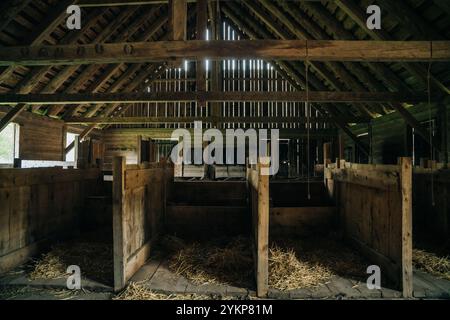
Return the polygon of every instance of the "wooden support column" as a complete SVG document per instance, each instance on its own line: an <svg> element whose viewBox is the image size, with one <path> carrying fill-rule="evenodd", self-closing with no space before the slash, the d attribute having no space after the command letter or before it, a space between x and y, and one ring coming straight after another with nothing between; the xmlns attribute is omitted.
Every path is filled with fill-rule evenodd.
<svg viewBox="0 0 450 320"><path fill-rule="evenodd" d="M403 296L410 299L413 295L413 281L412 258L412 163L411 158L400 158L400 176L402 199L402 263L401 267L402 277L402 284Z"/></svg>
<svg viewBox="0 0 450 320"><path fill-rule="evenodd" d="M207 32L208 10L208 5L206 0L197 0L197 40L206 40ZM202 59L198 59L196 63L196 78L197 92L203 92L207 91L206 74L206 60ZM203 100L198 101L200 107L205 107L207 102Z"/></svg>
<svg viewBox="0 0 450 320"><path fill-rule="evenodd" d="M180 41L187 41L187 22L188 18L187 13L187 0L169 0L169 29L170 27L169 36L169 40ZM167 66L175 68L180 68L182 64L182 58L176 58L169 62Z"/></svg>
<svg viewBox="0 0 450 320"><path fill-rule="evenodd" d="M440 156L441 154L440 161L444 164L444 168L447 168L448 164L448 155L449 157L448 150L449 152L448 146L449 142L448 137L448 132L449 128L448 123L449 119L448 118L448 109L446 104L444 103L440 103L438 107L438 111L440 116L440 120L441 140L441 151Z"/></svg>
<svg viewBox="0 0 450 320"><path fill-rule="evenodd" d="M327 185L327 174L326 176L327 171L327 167L331 162L331 143L328 142L323 144L323 156L324 174L324 183L326 187Z"/></svg>
<svg viewBox="0 0 450 320"><path fill-rule="evenodd" d="M344 138L342 134L339 134L338 139L338 146L339 150L338 155L339 159L345 159L344 151L345 147L345 143Z"/></svg>
<svg viewBox="0 0 450 320"><path fill-rule="evenodd" d="M373 164L374 161L373 156L373 126L371 121L369 124L368 122L368 129L369 147L369 156L368 160L369 164Z"/></svg>
<svg viewBox="0 0 450 320"><path fill-rule="evenodd" d="M141 164L142 162L142 148L141 150L142 142L142 137L143 136L139 135L137 137L136 157L137 155L137 164Z"/></svg>
<svg viewBox="0 0 450 320"><path fill-rule="evenodd" d="M269 166L265 164L258 163L258 175L259 179L258 188L258 204L257 202L258 210L257 233L257 268L256 272L257 280L257 295L260 297L264 297L268 295L268 258L269 236L269 175L261 175L262 168L268 168Z"/></svg>
<svg viewBox="0 0 450 320"><path fill-rule="evenodd" d="M170 31L171 36L170 38L171 40L180 41L186 40L187 36L187 0L169 0L169 12L170 18L169 22L171 30Z"/></svg>
<svg viewBox="0 0 450 320"><path fill-rule="evenodd" d="M125 270L126 272L124 229L125 228L123 218L123 201L125 190L125 180L126 162L124 157L115 157L113 161L113 248L114 270L114 291L117 292L124 288L126 280Z"/></svg>
<svg viewBox="0 0 450 320"><path fill-rule="evenodd" d="M220 40L221 38L222 22L220 12L220 2L219 1L215 2L209 2L209 9L212 22L211 27L211 39L216 40ZM222 91L222 71L221 66L222 62L214 60L215 61L211 61L211 72L210 91ZM224 125L218 122L221 118L221 110L222 102L209 102L211 116L215 119L213 122L213 127L220 129Z"/></svg>

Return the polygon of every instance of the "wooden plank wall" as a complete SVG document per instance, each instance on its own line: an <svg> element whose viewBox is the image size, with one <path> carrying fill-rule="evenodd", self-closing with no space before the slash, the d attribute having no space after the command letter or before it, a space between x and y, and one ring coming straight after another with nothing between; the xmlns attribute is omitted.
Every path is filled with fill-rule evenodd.
<svg viewBox="0 0 450 320"><path fill-rule="evenodd" d="M334 195L339 213L340 223L343 229L345 237L358 247L371 263L380 266L383 280L388 280L396 287L402 289L405 297L412 297L412 168L410 158L401 158L401 165L397 166L379 165L363 165L346 163L337 169L335 165L329 165L326 171L326 179L333 181L329 185L334 186L330 192Z"/></svg>
<svg viewBox="0 0 450 320"><path fill-rule="evenodd" d="M55 168L40 168L36 169L0 169L0 273L5 272L23 263L31 256L39 253L40 249L45 248L51 241L69 235L77 230L83 204L86 197L95 193L99 185L100 170L96 169L83 170Z"/></svg>
<svg viewBox="0 0 450 320"><path fill-rule="evenodd" d="M65 130L64 122L59 120L43 117L26 112L22 112L13 122L20 125L19 136L19 155L22 160L38 160L63 161L63 157ZM9 109L0 108L0 118L4 116Z"/></svg>
<svg viewBox="0 0 450 320"><path fill-rule="evenodd" d="M113 161L115 157L123 157L126 159L126 163L131 164L137 164L138 158L138 134L129 134L131 135L110 132L108 132L103 135L104 151L104 164L103 168L106 170L112 170Z"/></svg>
<svg viewBox="0 0 450 320"><path fill-rule="evenodd" d="M124 157L114 157L113 176L113 225L114 247L114 287L116 291L121 290L132 276L145 262L149 258L151 246L153 242L159 234L162 228L166 203L166 191L167 181L173 178L170 173L174 168L166 167L166 163L156 164L150 164L126 166L126 161Z"/></svg>
<svg viewBox="0 0 450 320"><path fill-rule="evenodd" d="M424 240L430 240L426 238L431 237L438 241L447 241L450 237L450 170L438 170L419 168L414 168L413 175L413 209L414 235L421 237L425 236Z"/></svg>
<svg viewBox="0 0 450 320"><path fill-rule="evenodd" d="M20 125L19 136L19 155L22 160L35 160L58 161L64 161L65 156L64 153L66 139L65 135L67 131L79 134L83 131L83 127L79 126L65 126L64 121L41 116L27 112L22 112L13 122ZM6 108L0 105L0 119L8 112L10 108ZM96 130L91 133L91 137L100 138L98 131Z"/></svg>
<svg viewBox="0 0 450 320"><path fill-rule="evenodd" d="M269 222L269 176L260 174L263 167L261 163L268 163L264 161L260 161L256 166L247 167L247 180L249 191L251 211L252 211L253 231L255 271L257 287L257 293L258 297L265 297L268 293L268 272Z"/></svg>

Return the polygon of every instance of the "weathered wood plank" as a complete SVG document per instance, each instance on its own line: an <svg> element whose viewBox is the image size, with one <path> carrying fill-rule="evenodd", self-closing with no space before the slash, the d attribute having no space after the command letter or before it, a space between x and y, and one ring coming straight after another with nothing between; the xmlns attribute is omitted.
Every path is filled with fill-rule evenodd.
<svg viewBox="0 0 450 320"><path fill-rule="evenodd" d="M400 158L401 173L401 177L402 209L402 282L403 296L410 299L413 295L413 281L412 258L412 184L412 163L411 158Z"/></svg>
<svg viewBox="0 0 450 320"><path fill-rule="evenodd" d="M432 60L446 61L450 60L450 51L445 49L448 47L448 41L433 42L429 41L340 41L304 40L249 40L231 41L213 40L209 41L201 40L191 40L189 41L166 41L144 42L116 43L97 45L68 45L17 47L4 47L0 53L0 66L27 65L68 65L91 64L120 63L143 63L157 61L172 61L178 59L196 60L201 59L249 59L329 61L426 61ZM432 47L437 48L437 53L432 52Z"/></svg>
<svg viewBox="0 0 450 320"><path fill-rule="evenodd" d="M120 291L126 285L126 267L125 244L125 240L124 235L125 231L123 205L124 200L125 172L126 163L124 157L115 157L113 164L113 178L114 176L113 185L113 231L114 273L114 291Z"/></svg>
<svg viewBox="0 0 450 320"><path fill-rule="evenodd" d="M307 100L310 102L329 103L342 102L416 102L427 101L427 97L424 93L378 92L345 92L323 91L312 91L308 93L301 91L279 92L247 92L238 91L234 92L141 92L137 93L83 94L4 94L0 95L0 105L7 105L21 103L25 103L31 105L38 105L45 104L49 105L60 104L88 104L92 103L103 104L130 103L185 102L194 102L198 100L202 100L212 102L237 102L242 101L253 102L303 102Z"/></svg>

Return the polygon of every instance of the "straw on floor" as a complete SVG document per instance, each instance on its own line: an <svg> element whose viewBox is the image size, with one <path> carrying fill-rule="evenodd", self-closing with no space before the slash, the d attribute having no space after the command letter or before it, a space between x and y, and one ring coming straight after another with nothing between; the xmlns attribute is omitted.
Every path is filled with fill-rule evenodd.
<svg viewBox="0 0 450 320"><path fill-rule="evenodd" d="M282 240L272 243L269 252L269 286L279 290L288 290L313 287L323 285L327 282L334 276L341 276L359 280L364 277L367 264L362 257L349 248L341 244L340 240L332 237L326 238L323 237L319 238L314 237L310 238L291 240Z"/></svg>
<svg viewBox="0 0 450 320"><path fill-rule="evenodd" d="M224 299L223 297L213 296L194 294L172 294L168 295L154 292L141 283L137 282L132 282L123 291L113 298L115 300L213 300Z"/></svg>
<svg viewBox="0 0 450 320"><path fill-rule="evenodd" d="M251 286L253 279L253 262L251 248L249 239L241 237L228 240L215 240L201 243L197 242L182 245L182 241L176 241L177 246L169 258L169 268L175 273L184 277L197 285L214 284L230 285L244 287ZM170 241L171 245L174 245L173 237Z"/></svg>
<svg viewBox="0 0 450 320"><path fill-rule="evenodd" d="M107 284L112 283L113 272L112 249L112 245L104 243L99 243L73 241L53 246L51 251L41 256L34 264L30 273L30 279L55 279L65 277L68 266L72 265L76 265L80 267L82 276Z"/></svg>
<svg viewBox="0 0 450 320"><path fill-rule="evenodd" d="M413 249L413 264L415 268L419 269L444 279L450 280L450 256L439 256L434 253L419 249Z"/></svg>

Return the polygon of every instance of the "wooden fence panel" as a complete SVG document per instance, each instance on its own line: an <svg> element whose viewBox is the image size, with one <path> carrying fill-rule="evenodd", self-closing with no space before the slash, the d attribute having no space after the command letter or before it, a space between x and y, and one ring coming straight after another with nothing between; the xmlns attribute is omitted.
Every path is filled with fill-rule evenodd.
<svg viewBox="0 0 450 320"><path fill-rule="evenodd" d="M135 166L126 166L125 157L115 157L113 163L113 226L114 248L114 286L115 292L123 289L127 282L134 274L149 258L152 245L162 228L166 205L166 192L168 180L173 178L173 167L169 166L164 162L160 164L146 164Z"/></svg>
<svg viewBox="0 0 450 320"><path fill-rule="evenodd" d="M340 221L345 237L358 247L369 260L380 266L382 271L395 286L402 289L405 297L412 297L412 167L410 158L400 158L400 166L364 165L346 163L338 168L330 164L325 171L326 184L330 194L334 195L339 213Z"/></svg>
<svg viewBox="0 0 450 320"><path fill-rule="evenodd" d="M38 254L56 239L60 240L74 233L79 227L79 222L85 200L87 196L95 194L100 187L100 169L90 169L34 168L32 169L0 169L0 273L6 272L23 263L31 256Z"/></svg>

